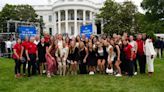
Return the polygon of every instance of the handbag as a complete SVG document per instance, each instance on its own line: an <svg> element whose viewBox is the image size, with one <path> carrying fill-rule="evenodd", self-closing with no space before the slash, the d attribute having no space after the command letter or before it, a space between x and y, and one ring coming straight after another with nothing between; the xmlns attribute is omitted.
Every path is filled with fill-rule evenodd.
<svg viewBox="0 0 164 92"><path fill-rule="evenodd" d="M26 62L26 60L23 56L21 62L24 63Z"/></svg>

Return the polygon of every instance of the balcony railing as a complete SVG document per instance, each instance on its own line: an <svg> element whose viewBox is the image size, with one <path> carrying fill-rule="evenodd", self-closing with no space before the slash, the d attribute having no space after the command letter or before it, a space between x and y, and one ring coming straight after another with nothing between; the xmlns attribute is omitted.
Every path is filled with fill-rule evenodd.
<svg viewBox="0 0 164 92"><path fill-rule="evenodd" d="M83 18L77 18L77 20L79 20L83 21ZM70 18L67 19L69 20L74 20L74 17ZM90 21L90 19L88 18L86 18L86 21ZM65 21L64 17L63 19L62 17L61 21ZM58 22L58 19L56 19L56 22Z"/></svg>

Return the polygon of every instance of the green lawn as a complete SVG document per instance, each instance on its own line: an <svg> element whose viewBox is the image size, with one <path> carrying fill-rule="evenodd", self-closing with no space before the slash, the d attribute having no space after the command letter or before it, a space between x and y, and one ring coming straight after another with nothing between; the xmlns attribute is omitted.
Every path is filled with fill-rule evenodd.
<svg viewBox="0 0 164 92"><path fill-rule="evenodd" d="M154 76L150 78L146 75L138 75L132 78L127 77L125 76L121 78L117 78L113 76L105 75L94 75L92 76L86 75L68 76L64 77L56 76L52 78L48 78L44 76L37 76L29 78L25 78L15 79L14 76L14 64L13 60L1 58L0 61L0 92L164 92L164 58L163 60L157 59L155 62L155 71Z"/></svg>

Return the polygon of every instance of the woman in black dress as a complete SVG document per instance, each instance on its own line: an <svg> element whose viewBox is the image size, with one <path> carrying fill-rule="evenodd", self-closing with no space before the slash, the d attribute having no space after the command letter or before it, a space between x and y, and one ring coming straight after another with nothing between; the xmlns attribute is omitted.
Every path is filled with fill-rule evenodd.
<svg viewBox="0 0 164 92"><path fill-rule="evenodd" d="M48 48L48 44L45 43L45 39L43 38L41 38L41 40L37 46L38 50L38 57L39 59L37 65L38 63L38 73L42 75L43 70L47 70L45 69L46 63L45 55L46 53L46 48Z"/></svg>
<svg viewBox="0 0 164 92"><path fill-rule="evenodd" d="M70 64L70 69L72 73L72 75L77 75L77 63L79 59L79 54L78 49L75 45L75 41L71 41L69 49L68 57L68 61L69 61L71 65Z"/></svg>
<svg viewBox="0 0 164 92"><path fill-rule="evenodd" d="M108 55L109 47L108 49L109 45L109 44L107 40L104 40L103 43L104 56L105 60L105 68L109 68L107 67L108 61Z"/></svg>
<svg viewBox="0 0 164 92"><path fill-rule="evenodd" d="M84 44L84 42L80 42L79 47L79 66L80 74L87 74L86 65L86 60L88 55L88 51Z"/></svg>
<svg viewBox="0 0 164 92"><path fill-rule="evenodd" d="M105 68L106 56L106 48L104 48L103 44L99 42L98 45L98 47L96 51L97 55L97 59L98 59L97 63L98 65L99 71L101 74L104 73Z"/></svg>
<svg viewBox="0 0 164 92"><path fill-rule="evenodd" d="M116 77L121 77L122 76L121 72L120 63L121 65L120 54L120 48L118 44L117 45L116 40L112 45L111 43L112 47L113 45L114 51L116 55L114 59L115 67L117 68L118 72L116 75ZM115 41L113 39L110 40Z"/></svg>
<svg viewBox="0 0 164 92"><path fill-rule="evenodd" d="M120 63L121 72L125 74L126 74L127 70L127 63L125 59L126 55L125 57L124 49L124 45L121 43L120 45L119 43L120 53L120 57L121 65Z"/></svg>
<svg viewBox="0 0 164 92"><path fill-rule="evenodd" d="M88 53L87 62L89 69L89 74L91 74L91 75L95 73L96 69L97 61L96 52L94 48L93 49L93 44L92 43L88 43Z"/></svg>

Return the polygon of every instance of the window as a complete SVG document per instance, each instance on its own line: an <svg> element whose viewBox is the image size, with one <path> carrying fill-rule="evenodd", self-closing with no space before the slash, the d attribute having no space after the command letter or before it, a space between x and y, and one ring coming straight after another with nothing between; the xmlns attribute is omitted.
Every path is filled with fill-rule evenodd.
<svg viewBox="0 0 164 92"><path fill-rule="evenodd" d="M71 35L74 35L74 28L75 27L71 26Z"/></svg>
<svg viewBox="0 0 164 92"><path fill-rule="evenodd" d="M72 10L70 14L71 16L71 20L74 20L74 12Z"/></svg>
<svg viewBox="0 0 164 92"><path fill-rule="evenodd" d="M88 12L86 12L86 20L89 20L90 18L90 13Z"/></svg>
<svg viewBox="0 0 164 92"><path fill-rule="evenodd" d="M9 32L15 32L15 23L9 23Z"/></svg>
<svg viewBox="0 0 164 92"><path fill-rule="evenodd" d="M52 17L53 16L49 15L49 22L52 22Z"/></svg>
<svg viewBox="0 0 164 92"><path fill-rule="evenodd" d="M40 19L43 20L43 16L40 16Z"/></svg>
<svg viewBox="0 0 164 92"><path fill-rule="evenodd" d="M52 35L52 28L49 28L49 34Z"/></svg>

